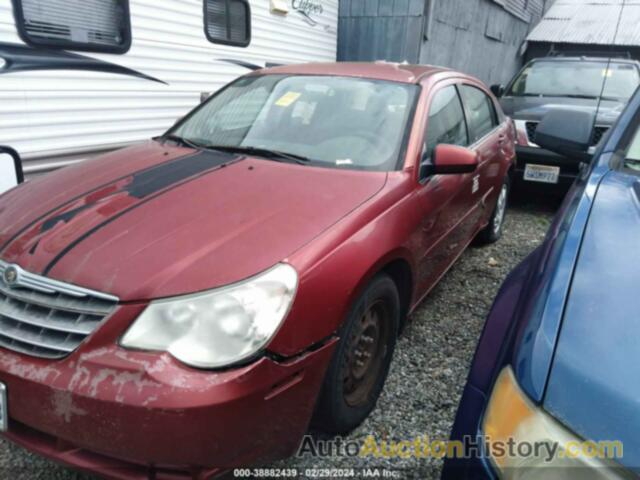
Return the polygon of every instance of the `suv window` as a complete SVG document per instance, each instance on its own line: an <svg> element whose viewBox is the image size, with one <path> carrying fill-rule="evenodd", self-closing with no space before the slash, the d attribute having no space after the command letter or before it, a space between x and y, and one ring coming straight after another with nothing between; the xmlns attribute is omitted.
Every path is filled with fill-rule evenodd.
<svg viewBox="0 0 640 480"><path fill-rule="evenodd" d="M608 66L606 61L587 61L569 60L563 61L556 60L552 61L540 61L532 63L525 67L514 81L507 95L514 96L530 96L534 97L547 96L595 99L599 98L602 93L604 99L626 101L630 98L640 83L640 75L637 68L634 64L613 62ZM605 78L604 90L603 85Z"/></svg>
<svg viewBox="0 0 640 480"><path fill-rule="evenodd" d="M455 86L451 85L442 89L435 93L429 110L427 127L424 150L425 158L431 159L435 147L440 144L449 144L461 146L465 146L469 145L467 128L461 101Z"/></svg>
<svg viewBox="0 0 640 480"><path fill-rule="evenodd" d="M466 109L470 135L472 143L476 142L487 134L497 126L497 117L494 105L490 97L478 88L467 85L461 85L461 95Z"/></svg>

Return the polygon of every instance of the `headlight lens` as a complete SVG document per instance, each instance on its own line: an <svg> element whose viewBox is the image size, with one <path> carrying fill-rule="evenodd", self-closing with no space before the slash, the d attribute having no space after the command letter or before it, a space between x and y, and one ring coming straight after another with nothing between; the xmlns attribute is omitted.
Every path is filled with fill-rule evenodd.
<svg viewBox="0 0 640 480"><path fill-rule="evenodd" d="M294 268L286 264L280 264L270 270L241 283L207 292L171 299L152 302L130 328L121 340L121 346L154 351L166 351L185 364L200 368L216 368L231 365L252 356L265 346L275 334L289 311L296 291L298 278Z"/></svg>
<svg viewBox="0 0 640 480"><path fill-rule="evenodd" d="M495 384L485 415L482 428L488 446L490 458L501 478L528 480L551 478L564 479L571 479L577 476L584 479L609 479L628 478L628 472L612 459L622 457L622 446L620 442L585 442L532 402L522 391L517 382L511 368L507 367L502 371ZM503 446L510 443L515 446L522 445L527 448L516 448L514 456ZM532 452L527 457L518 454L522 451Z"/></svg>

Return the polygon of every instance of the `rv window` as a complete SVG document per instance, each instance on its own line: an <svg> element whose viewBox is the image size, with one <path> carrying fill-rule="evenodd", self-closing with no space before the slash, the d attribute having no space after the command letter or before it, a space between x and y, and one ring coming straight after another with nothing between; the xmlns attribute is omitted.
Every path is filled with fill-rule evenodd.
<svg viewBox="0 0 640 480"><path fill-rule="evenodd" d="M124 54L129 49L131 41L131 32L128 0L87 0L70 2L66 0L13 0L18 30L23 40L27 43L35 46L63 48L67 49Z"/></svg>
<svg viewBox="0 0 640 480"><path fill-rule="evenodd" d="M204 0L204 11L205 33L209 41L213 43L218 43L245 47L249 45L251 38L251 13L249 4L247 0Z"/></svg>

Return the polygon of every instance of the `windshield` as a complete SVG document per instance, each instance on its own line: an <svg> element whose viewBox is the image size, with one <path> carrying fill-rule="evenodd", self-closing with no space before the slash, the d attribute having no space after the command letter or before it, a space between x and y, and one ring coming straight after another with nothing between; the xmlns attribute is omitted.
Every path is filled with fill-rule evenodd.
<svg viewBox="0 0 640 480"><path fill-rule="evenodd" d="M559 96L596 99L600 96L605 78L607 83L602 97L614 100L626 101L630 98L640 83L640 78L637 68L631 64L611 63L607 70L607 63L601 62L577 61L544 61L534 63L524 69L512 85L509 95L516 96Z"/></svg>
<svg viewBox="0 0 640 480"><path fill-rule="evenodd" d="M404 141L408 122L419 88L415 85L344 77L265 75L244 77L222 91L201 107L184 123L170 132L196 145L212 147L237 147L275 151L308 159L311 164L344 168L384 171L396 169Z"/></svg>

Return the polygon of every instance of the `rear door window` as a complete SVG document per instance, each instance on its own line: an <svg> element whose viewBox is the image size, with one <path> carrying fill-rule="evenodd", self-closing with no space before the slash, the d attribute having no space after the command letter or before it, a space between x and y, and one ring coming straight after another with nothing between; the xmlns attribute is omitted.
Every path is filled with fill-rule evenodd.
<svg viewBox="0 0 640 480"><path fill-rule="evenodd" d="M468 85L461 85L460 89L462 98L465 106L469 128L470 142L474 143L481 139L494 129L498 125L497 116L493 102L488 95L478 88Z"/></svg>

